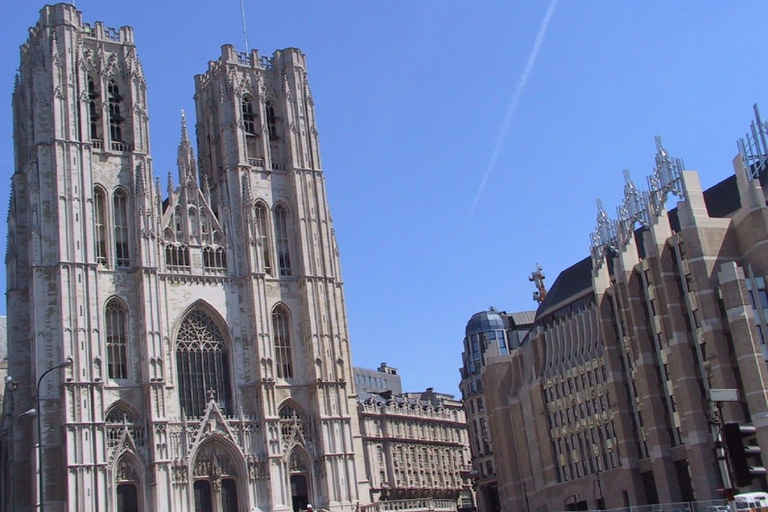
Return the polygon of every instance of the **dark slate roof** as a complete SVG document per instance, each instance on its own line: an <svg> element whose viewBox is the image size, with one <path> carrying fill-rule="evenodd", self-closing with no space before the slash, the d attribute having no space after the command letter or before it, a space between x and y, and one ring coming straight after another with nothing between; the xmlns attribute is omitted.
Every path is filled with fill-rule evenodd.
<svg viewBox="0 0 768 512"><path fill-rule="evenodd" d="M537 310L537 318L545 311L554 305L568 299L569 298L584 290L592 287L592 266L591 257L587 257L561 272L547 293L546 297Z"/></svg>
<svg viewBox="0 0 768 512"><path fill-rule="evenodd" d="M705 203L710 217L717 218L725 218L731 215L738 210L741 206L736 177L732 175L703 192ZM670 225L673 231L680 231L680 224L677 207L671 209L668 213Z"/></svg>

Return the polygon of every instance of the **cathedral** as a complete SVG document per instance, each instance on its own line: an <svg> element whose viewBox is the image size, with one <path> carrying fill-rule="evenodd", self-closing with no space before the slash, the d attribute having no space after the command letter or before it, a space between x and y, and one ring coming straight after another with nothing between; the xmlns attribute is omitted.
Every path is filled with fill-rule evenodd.
<svg viewBox="0 0 768 512"><path fill-rule="evenodd" d="M177 174L162 185L153 172L148 126L147 87L131 29L85 23L75 6L61 3L44 7L24 46L13 96L15 163L8 217L7 276L9 371L14 384L6 390L2 445L2 510L142 512L157 511L295 511L307 508L346 512L370 501L360 436L339 255L327 200L304 53L292 47L269 55L239 52L228 45L195 81L197 157L193 151L185 118L181 119Z"/></svg>

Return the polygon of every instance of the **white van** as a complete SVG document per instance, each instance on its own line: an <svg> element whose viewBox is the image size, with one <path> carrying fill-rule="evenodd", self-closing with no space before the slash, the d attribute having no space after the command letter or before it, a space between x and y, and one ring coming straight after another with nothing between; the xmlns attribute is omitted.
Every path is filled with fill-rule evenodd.
<svg viewBox="0 0 768 512"><path fill-rule="evenodd" d="M764 492L753 492L749 493L743 493L735 495L734 499L738 510L746 512L749 510L759 512L764 509L768 510L768 493Z"/></svg>

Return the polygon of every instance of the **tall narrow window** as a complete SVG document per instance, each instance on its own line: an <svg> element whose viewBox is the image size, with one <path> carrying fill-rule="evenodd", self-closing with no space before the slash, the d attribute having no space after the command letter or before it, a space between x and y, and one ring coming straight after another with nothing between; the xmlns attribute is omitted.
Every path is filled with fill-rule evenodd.
<svg viewBox="0 0 768 512"><path fill-rule="evenodd" d="M287 209L282 205L278 205L275 209L274 215L275 221L275 231L280 276L288 276L292 275L289 248L287 213Z"/></svg>
<svg viewBox="0 0 768 512"><path fill-rule="evenodd" d="M124 120L121 114L121 104L123 99L120 94L119 87L115 79L110 79L108 83L108 102L110 118L110 134L112 142L122 142L122 133L121 129L123 120Z"/></svg>
<svg viewBox="0 0 768 512"><path fill-rule="evenodd" d="M247 95L243 97L241 106L242 110L243 121L244 127L246 134L251 135L255 135L256 131L255 126L255 118L252 99Z"/></svg>
<svg viewBox="0 0 768 512"><path fill-rule="evenodd" d="M128 199L127 194L124 190L120 189L114 193L113 203L114 201L114 226L115 248L115 259L116 267L130 267L128 225Z"/></svg>
<svg viewBox="0 0 768 512"><path fill-rule="evenodd" d="M269 242L267 208L265 204L261 202L257 202L255 206L255 213L256 227L258 231L257 235L261 247L263 260L263 269L266 274L271 274L271 260L270 256L271 250Z"/></svg>
<svg viewBox="0 0 768 512"><path fill-rule="evenodd" d="M292 378L293 376L291 347L289 317L288 311L283 306L279 305L273 311L272 316L275 353L275 361L277 369L277 376L280 378Z"/></svg>
<svg viewBox="0 0 768 512"><path fill-rule="evenodd" d="M98 91L93 77L89 75L88 80L89 116L90 134L91 140L97 140L101 139L99 130L101 115L99 105L99 99L100 95Z"/></svg>
<svg viewBox="0 0 768 512"><path fill-rule="evenodd" d="M272 139L278 138L277 130L276 125L277 118L276 117L274 108L271 101L267 101L265 106L266 110L267 124L269 137Z"/></svg>
<svg viewBox="0 0 768 512"><path fill-rule="evenodd" d="M205 312L195 308L182 322L177 339L176 352L179 398L182 407L188 416L202 416L209 399L214 398L227 415L230 409L230 368L224 336L219 328Z"/></svg>
<svg viewBox="0 0 768 512"><path fill-rule="evenodd" d="M127 340L126 327L127 313L125 308L119 300L113 298L107 303L106 310L106 338L107 358L108 376L112 379L126 379L128 376L127 365Z"/></svg>
<svg viewBox="0 0 768 512"><path fill-rule="evenodd" d="M96 260L98 264L107 266L107 242L106 219L106 193L100 188L95 188L94 191L95 242Z"/></svg>

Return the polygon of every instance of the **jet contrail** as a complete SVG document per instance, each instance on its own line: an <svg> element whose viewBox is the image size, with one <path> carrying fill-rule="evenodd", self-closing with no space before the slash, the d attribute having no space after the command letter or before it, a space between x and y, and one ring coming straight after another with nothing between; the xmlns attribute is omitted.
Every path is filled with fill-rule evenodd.
<svg viewBox="0 0 768 512"><path fill-rule="evenodd" d="M534 46L529 56L525 67L509 106L507 112L502 128L497 139L495 147L488 165L471 206L468 219L471 219L482 194L491 172L495 166L501 147L506 137L507 132L532 69L544 39L550 21L556 5L557 0L552 0L545 16L540 26L535 42Z"/></svg>

